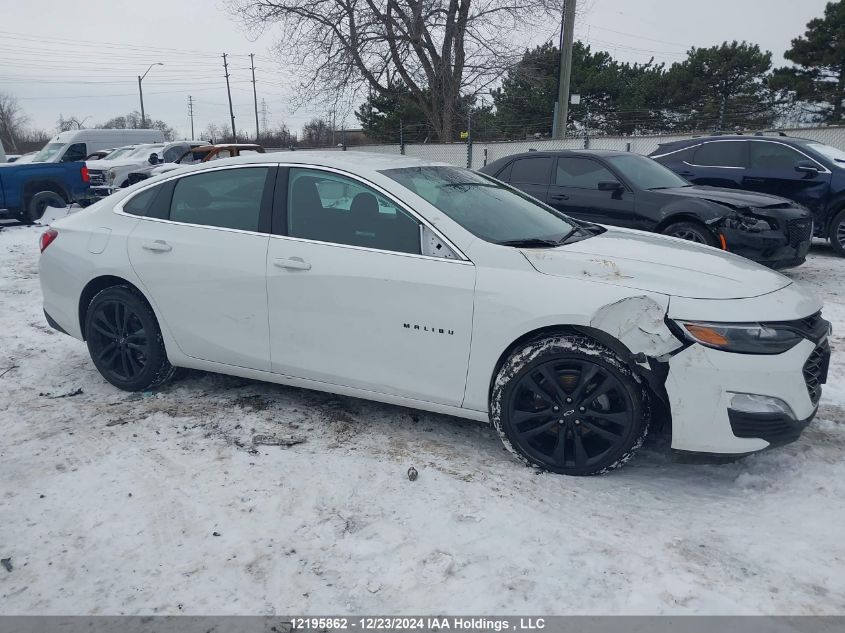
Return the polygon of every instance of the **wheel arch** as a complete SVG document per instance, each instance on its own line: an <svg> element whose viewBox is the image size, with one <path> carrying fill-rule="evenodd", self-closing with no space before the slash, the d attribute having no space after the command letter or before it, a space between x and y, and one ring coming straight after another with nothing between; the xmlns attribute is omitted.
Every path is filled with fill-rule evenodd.
<svg viewBox="0 0 845 633"><path fill-rule="evenodd" d="M669 226L677 222L692 222L707 228L708 226L704 219L693 213L686 211L681 211L672 214L662 219L654 228L654 232L661 233Z"/></svg>
<svg viewBox="0 0 845 633"><path fill-rule="evenodd" d="M496 378L502 366L518 347L532 340L549 335L560 334L579 334L587 336L604 345L620 356L625 363L632 366L636 363L632 362L636 355L622 342L606 332L589 326L568 324L558 324L537 328L525 333L510 343L500 355L491 374L488 389L488 403L491 398Z"/></svg>
<svg viewBox="0 0 845 633"><path fill-rule="evenodd" d="M156 311L149 300L140 289L136 285L124 278L113 275L101 275L90 280L83 289L80 295L78 310L78 315L80 331L82 336L82 340L86 340L85 323L85 315L94 297L100 292L108 288L118 286L123 286L127 287L138 295L150 308L157 320L158 318Z"/></svg>
<svg viewBox="0 0 845 633"><path fill-rule="evenodd" d="M50 191L59 195L68 203L71 198L66 188L60 181L42 178L40 179L35 179L25 182L22 187L21 205L23 209L26 209L32 197L41 192Z"/></svg>

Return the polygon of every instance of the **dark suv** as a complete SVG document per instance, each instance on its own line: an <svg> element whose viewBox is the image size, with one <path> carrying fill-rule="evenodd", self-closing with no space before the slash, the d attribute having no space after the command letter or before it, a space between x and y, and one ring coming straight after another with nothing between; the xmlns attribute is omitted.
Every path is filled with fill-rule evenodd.
<svg viewBox="0 0 845 633"><path fill-rule="evenodd" d="M744 256L774 268L784 268L802 264L811 245L812 217L807 209L787 199L762 194L693 185L658 163L642 155L618 151L578 150L574 151L535 152L513 155L494 161L480 170L514 186L570 216L585 221L656 232L713 246Z"/></svg>
<svg viewBox="0 0 845 633"><path fill-rule="evenodd" d="M730 135L702 137L662 144L650 156L685 178L697 184L731 188L772 194L788 198L805 205L814 213L814 235L828 239L839 255L845 256L845 152L817 141L781 136L753 136Z"/></svg>

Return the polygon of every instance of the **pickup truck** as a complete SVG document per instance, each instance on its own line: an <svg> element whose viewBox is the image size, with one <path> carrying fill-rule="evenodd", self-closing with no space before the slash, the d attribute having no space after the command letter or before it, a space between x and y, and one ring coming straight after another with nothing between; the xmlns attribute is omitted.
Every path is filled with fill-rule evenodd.
<svg viewBox="0 0 845 633"><path fill-rule="evenodd" d="M63 207L75 202L86 203L90 200L88 171L84 162L63 162L61 163L8 163L0 164L0 217L18 219L26 223L32 223L41 218L48 206Z"/></svg>

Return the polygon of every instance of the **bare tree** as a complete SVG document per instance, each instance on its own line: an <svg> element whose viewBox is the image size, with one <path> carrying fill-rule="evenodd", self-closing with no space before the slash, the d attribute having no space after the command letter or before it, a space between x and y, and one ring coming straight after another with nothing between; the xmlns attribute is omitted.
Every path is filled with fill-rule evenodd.
<svg viewBox="0 0 845 633"><path fill-rule="evenodd" d="M472 96L489 88L519 56L520 51L510 43L514 33L526 30L553 11L559 11L559 0L228 0L228 7L253 34L275 24L282 28L276 51L285 61L298 67L306 78L299 84L299 93L301 100L328 99L337 102L351 98L366 87L385 96L390 93L392 83L399 81L407 87L442 141L452 139L460 109L461 96Z"/></svg>
<svg viewBox="0 0 845 633"><path fill-rule="evenodd" d="M17 154L19 147L19 143L23 140L28 122L28 117L24 114L19 105L16 98L10 94L0 92L0 140L5 148L8 148Z"/></svg>

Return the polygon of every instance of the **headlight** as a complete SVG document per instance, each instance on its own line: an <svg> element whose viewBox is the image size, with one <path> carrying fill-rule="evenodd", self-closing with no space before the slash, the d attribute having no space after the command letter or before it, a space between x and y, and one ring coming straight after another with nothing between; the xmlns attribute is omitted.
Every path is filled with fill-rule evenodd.
<svg viewBox="0 0 845 633"><path fill-rule="evenodd" d="M769 230L776 230L778 227L777 220L754 215L750 208L743 211L738 211L733 213L727 220L727 225L731 228L751 232L759 232Z"/></svg>
<svg viewBox="0 0 845 633"><path fill-rule="evenodd" d="M790 329L769 326L757 323L737 324L711 323L688 321L676 321L685 337L691 341L696 342L708 347L734 353L763 354L777 354L785 352L799 343L803 338L800 334Z"/></svg>

